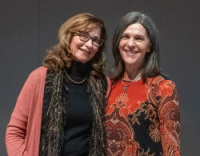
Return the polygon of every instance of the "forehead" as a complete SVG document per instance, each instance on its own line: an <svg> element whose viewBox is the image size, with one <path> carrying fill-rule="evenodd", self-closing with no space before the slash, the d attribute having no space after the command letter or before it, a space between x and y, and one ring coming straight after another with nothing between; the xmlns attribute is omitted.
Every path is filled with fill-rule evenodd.
<svg viewBox="0 0 200 156"><path fill-rule="evenodd" d="M146 29L139 23L136 23L129 25L125 30L123 33L137 34L141 35L145 35L146 37Z"/></svg>
<svg viewBox="0 0 200 156"><path fill-rule="evenodd" d="M89 29L86 29L86 33L87 32L92 36L96 36L100 37L101 35L101 30L100 26L96 25L96 26Z"/></svg>

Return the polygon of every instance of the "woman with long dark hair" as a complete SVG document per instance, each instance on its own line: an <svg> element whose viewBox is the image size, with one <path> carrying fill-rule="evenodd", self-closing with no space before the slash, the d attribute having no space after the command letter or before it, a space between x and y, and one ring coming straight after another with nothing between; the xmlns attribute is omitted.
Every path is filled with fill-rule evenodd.
<svg viewBox="0 0 200 156"><path fill-rule="evenodd" d="M104 116L106 101L106 96L109 92L110 86L110 80L103 74L103 70L105 59L105 44L107 36L103 21L89 13L83 13L75 16L66 21L60 28L58 36L58 43L50 50L44 60L43 66L33 71L25 83L19 96L6 131L6 141L7 151L9 156L69 156L92 155L105 156L106 152L105 143Z"/></svg>
<svg viewBox="0 0 200 156"><path fill-rule="evenodd" d="M112 49L115 60L110 76L112 84L112 91L109 97L106 112L106 126L107 148L108 156L154 156L167 156L171 155L178 156L180 155L180 113L176 87L174 83L161 74L159 64L159 47L156 27L150 17L140 12L131 12L124 16L119 22L116 28L113 38Z"/></svg>

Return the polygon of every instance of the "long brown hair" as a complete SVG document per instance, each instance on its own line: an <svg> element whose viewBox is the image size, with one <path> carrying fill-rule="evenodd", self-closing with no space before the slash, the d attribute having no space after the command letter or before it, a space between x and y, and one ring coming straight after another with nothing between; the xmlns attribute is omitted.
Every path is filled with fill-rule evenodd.
<svg viewBox="0 0 200 156"><path fill-rule="evenodd" d="M101 27L101 37L104 41L102 45L100 46L98 51L93 58L89 61L92 69L91 70L91 74L99 77L102 76L103 72L103 68L105 64L106 55L105 52L105 43L107 39L107 35L104 23L102 20L89 13L82 13L77 15L76 15L71 18L64 23L60 28L58 35L58 42L52 49L48 51L47 55L44 59L43 61L43 65L49 69L51 69L57 71L61 69L65 68L65 66L70 67L71 65L72 57L73 59L72 54L70 48L70 46L72 38L77 31L88 31L93 28L97 26Z"/></svg>
<svg viewBox="0 0 200 156"><path fill-rule="evenodd" d="M142 72L142 80L145 84L147 78L152 77L154 77L160 74L159 59L159 49L158 38L157 33L158 35L157 29L153 22L151 18L144 14L139 12L131 12L121 18L115 30L115 31L112 42L112 50L115 60L115 62L113 68L111 68L110 72L110 76L112 83L116 83L121 77L122 79L125 69L125 67L124 62L120 54L119 48L119 44L123 33L129 25L131 25L135 23L139 23L145 28L149 42L150 52L146 53L145 60L145 64L144 68Z"/></svg>

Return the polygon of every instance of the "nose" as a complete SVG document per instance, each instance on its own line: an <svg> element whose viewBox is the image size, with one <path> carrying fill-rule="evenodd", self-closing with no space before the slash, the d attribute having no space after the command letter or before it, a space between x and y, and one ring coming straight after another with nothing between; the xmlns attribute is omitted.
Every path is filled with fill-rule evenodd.
<svg viewBox="0 0 200 156"><path fill-rule="evenodd" d="M91 37L85 44L87 47L92 47L93 46Z"/></svg>
<svg viewBox="0 0 200 156"><path fill-rule="evenodd" d="M127 46L131 48L135 47L135 43L134 39L129 39L127 45L129 45Z"/></svg>

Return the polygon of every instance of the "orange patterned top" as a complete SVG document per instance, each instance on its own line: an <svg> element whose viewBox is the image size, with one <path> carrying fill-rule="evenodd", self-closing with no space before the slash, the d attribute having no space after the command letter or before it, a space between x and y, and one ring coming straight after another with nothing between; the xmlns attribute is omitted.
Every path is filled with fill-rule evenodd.
<svg viewBox="0 0 200 156"><path fill-rule="evenodd" d="M177 96L177 91L174 83L169 80L165 80L162 76L158 76L154 78L148 78L145 84L140 80L132 83L127 89L123 96L124 87L121 80L118 81L114 87L113 85L112 91L108 100L108 105L106 109L106 123L107 148L108 156L176 156L180 156L180 115L179 104ZM124 82L128 84L130 82Z"/></svg>

